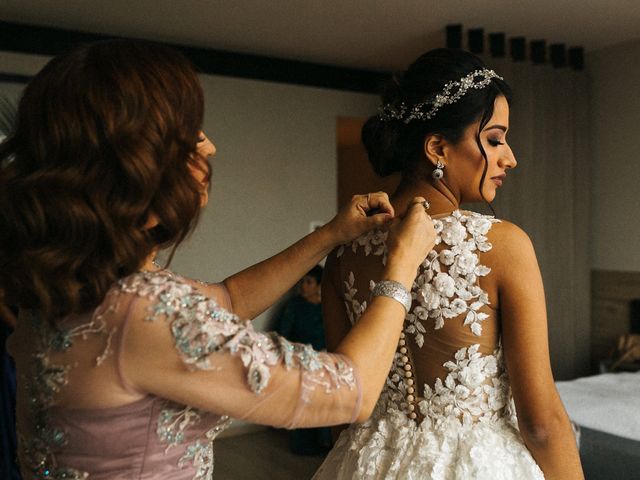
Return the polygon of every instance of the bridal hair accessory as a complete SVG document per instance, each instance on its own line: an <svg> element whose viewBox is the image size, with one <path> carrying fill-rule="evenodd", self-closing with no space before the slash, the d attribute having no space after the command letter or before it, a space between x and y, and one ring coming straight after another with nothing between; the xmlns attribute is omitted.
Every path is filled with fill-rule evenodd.
<svg viewBox="0 0 640 480"><path fill-rule="evenodd" d="M444 169L444 165L442 162L438 161L436 165L434 170L432 171L432 175L433 179L438 180L442 179L442 178L444 174L443 169Z"/></svg>
<svg viewBox="0 0 640 480"><path fill-rule="evenodd" d="M382 280L375 284L371 292L371 297L379 296L383 296L391 298L402 304L406 312L409 312L412 303L412 299L411 295L403 285L399 282L391 280Z"/></svg>
<svg viewBox="0 0 640 480"><path fill-rule="evenodd" d="M503 78L490 69L482 69L474 71L457 81L452 81L446 84L441 92L428 100L410 107L403 102L398 105L388 104L384 105L379 108L379 116L382 121L401 120L406 124L413 120L426 120L431 119L442 106L455 103L467 93L471 89L480 89L484 88L490 84L493 78L497 78L503 81Z"/></svg>

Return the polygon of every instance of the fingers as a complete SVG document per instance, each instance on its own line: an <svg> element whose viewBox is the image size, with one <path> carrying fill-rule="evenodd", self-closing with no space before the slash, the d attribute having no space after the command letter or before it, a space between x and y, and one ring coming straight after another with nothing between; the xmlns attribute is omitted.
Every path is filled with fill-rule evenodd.
<svg viewBox="0 0 640 480"><path fill-rule="evenodd" d="M432 236L435 240L435 232L433 220L429 214L427 213L428 203L423 197L414 197L406 213L403 223L407 222L409 224L418 225L422 225L423 232L422 233L427 235L430 239Z"/></svg>
<svg viewBox="0 0 640 480"><path fill-rule="evenodd" d="M382 227L390 225L393 221L393 217L387 213L378 213L368 217L367 220L370 229Z"/></svg>
<svg viewBox="0 0 640 480"><path fill-rule="evenodd" d="M390 257L393 250L395 260L410 262L408 263L418 265L422 263L429 252L434 247L436 236L434 223L430 216L427 214L423 197L415 197L410 204L403 219L390 228L390 234L387 241L390 251Z"/></svg>
<svg viewBox="0 0 640 480"><path fill-rule="evenodd" d="M386 192L381 191L377 192L368 194L368 201L370 209L375 209L379 212L388 214L393 217L395 214L393 207Z"/></svg>
<svg viewBox="0 0 640 480"><path fill-rule="evenodd" d="M394 216L394 210L389 200L387 193L381 191L375 192L364 195L355 195L352 199L364 213L368 213L374 210L378 213L383 213Z"/></svg>
<svg viewBox="0 0 640 480"><path fill-rule="evenodd" d="M425 215L423 216L429 217L427 210L430 206L428 202L423 197L417 196L419 197L414 197L407 211L407 216L416 216L416 215L420 216Z"/></svg>

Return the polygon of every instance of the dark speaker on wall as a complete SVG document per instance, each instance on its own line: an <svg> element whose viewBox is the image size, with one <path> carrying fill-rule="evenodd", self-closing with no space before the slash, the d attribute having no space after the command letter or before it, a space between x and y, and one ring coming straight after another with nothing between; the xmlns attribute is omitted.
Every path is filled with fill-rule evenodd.
<svg viewBox="0 0 640 480"><path fill-rule="evenodd" d="M458 49L462 48L462 24L456 24L454 25L448 25L446 28L446 48Z"/></svg>
<svg viewBox="0 0 640 480"><path fill-rule="evenodd" d="M500 58L504 57L506 53L505 42L505 33L490 33L489 36L489 49L492 57Z"/></svg>
<svg viewBox="0 0 640 480"><path fill-rule="evenodd" d="M560 68L566 66L566 49L564 44L552 44L550 47L550 55L551 63L554 68Z"/></svg>
<svg viewBox="0 0 640 480"><path fill-rule="evenodd" d="M526 42L525 37L515 37L510 39L510 50L511 56L513 61L524 61L526 56L525 50Z"/></svg>
<svg viewBox="0 0 640 480"><path fill-rule="evenodd" d="M530 41L530 55L531 61L535 64L544 64L546 60L546 42L543 40L539 40L535 41Z"/></svg>
<svg viewBox="0 0 640 480"><path fill-rule="evenodd" d="M584 49L581 47L573 47L568 50L569 61L569 65L575 70L583 70L584 66Z"/></svg>
<svg viewBox="0 0 640 480"><path fill-rule="evenodd" d="M478 29L468 29L468 45L469 51L475 54L482 54L484 51L484 30L480 28Z"/></svg>
<svg viewBox="0 0 640 480"><path fill-rule="evenodd" d="M631 333L640 334L640 299L630 301L630 329Z"/></svg>

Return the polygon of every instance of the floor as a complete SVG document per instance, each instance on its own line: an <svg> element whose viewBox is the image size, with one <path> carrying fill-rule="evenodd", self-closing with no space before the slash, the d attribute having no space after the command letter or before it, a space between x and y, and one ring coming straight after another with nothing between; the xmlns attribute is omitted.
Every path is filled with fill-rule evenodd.
<svg viewBox="0 0 640 480"><path fill-rule="evenodd" d="M214 480L309 480L323 461L324 456L297 456L290 453L288 445L288 431L270 429L264 431L229 437L216 440L214 447L215 451L215 459Z"/></svg>

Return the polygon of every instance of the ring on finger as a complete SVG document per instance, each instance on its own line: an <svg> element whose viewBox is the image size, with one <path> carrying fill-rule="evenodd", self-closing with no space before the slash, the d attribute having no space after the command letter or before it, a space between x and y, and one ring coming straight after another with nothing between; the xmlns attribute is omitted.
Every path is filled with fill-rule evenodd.
<svg viewBox="0 0 640 480"><path fill-rule="evenodd" d="M421 205L425 210L426 211L430 208L430 204L427 200L423 200L423 201L413 203L416 205Z"/></svg>

